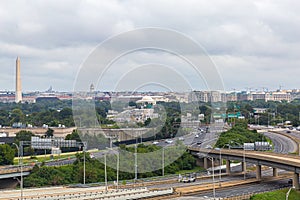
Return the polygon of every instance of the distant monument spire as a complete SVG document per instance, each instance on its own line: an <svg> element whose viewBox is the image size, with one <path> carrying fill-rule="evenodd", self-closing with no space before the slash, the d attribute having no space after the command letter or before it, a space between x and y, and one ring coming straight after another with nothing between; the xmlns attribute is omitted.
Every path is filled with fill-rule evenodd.
<svg viewBox="0 0 300 200"><path fill-rule="evenodd" d="M15 98L15 102L17 103L22 102L22 89L20 68L20 59L21 58L17 57L16 62L16 85Z"/></svg>

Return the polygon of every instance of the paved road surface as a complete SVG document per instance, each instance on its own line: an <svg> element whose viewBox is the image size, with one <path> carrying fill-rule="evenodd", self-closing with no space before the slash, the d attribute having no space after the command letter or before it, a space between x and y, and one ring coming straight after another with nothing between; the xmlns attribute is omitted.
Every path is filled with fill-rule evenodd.
<svg viewBox="0 0 300 200"><path fill-rule="evenodd" d="M287 187L292 187L292 184L288 184L288 179L286 180L279 180L267 182L259 183L254 183L246 185L230 187L231 188L224 188L221 190L216 190L216 197L218 198L222 198L234 196L239 196L245 194L252 193L256 193L269 191ZM205 197L203 196L209 197L213 197L213 195L212 191L211 191L200 194L194 195L192 196L197 197Z"/></svg>
<svg viewBox="0 0 300 200"><path fill-rule="evenodd" d="M295 152L297 149L297 144L291 139L285 136L278 134L270 132L267 132L263 134L271 139L273 143L274 147L274 152L277 153L282 153L286 154Z"/></svg>

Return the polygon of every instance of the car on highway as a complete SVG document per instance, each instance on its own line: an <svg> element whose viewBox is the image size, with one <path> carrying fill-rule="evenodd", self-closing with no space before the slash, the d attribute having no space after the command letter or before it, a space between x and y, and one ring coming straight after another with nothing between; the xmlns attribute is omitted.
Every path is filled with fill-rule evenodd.
<svg viewBox="0 0 300 200"><path fill-rule="evenodd" d="M200 136L197 134L194 136L197 138Z"/></svg>
<svg viewBox="0 0 300 200"><path fill-rule="evenodd" d="M158 144L160 143L157 141L154 141L151 143L155 145Z"/></svg>
<svg viewBox="0 0 300 200"><path fill-rule="evenodd" d="M169 144L173 143L173 140L169 139L165 140L165 142Z"/></svg>
<svg viewBox="0 0 300 200"><path fill-rule="evenodd" d="M196 174L194 173L190 173L192 174L186 174L183 176L180 175L179 178L179 182L188 183L197 181L196 180Z"/></svg>
<svg viewBox="0 0 300 200"><path fill-rule="evenodd" d="M291 133L291 131L289 130L287 130L286 133Z"/></svg>
<svg viewBox="0 0 300 200"><path fill-rule="evenodd" d="M178 140L183 141L184 139L184 137L179 137Z"/></svg>
<svg viewBox="0 0 300 200"><path fill-rule="evenodd" d="M208 149L212 149L212 146L210 145L206 145L206 147L204 148Z"/></svg>

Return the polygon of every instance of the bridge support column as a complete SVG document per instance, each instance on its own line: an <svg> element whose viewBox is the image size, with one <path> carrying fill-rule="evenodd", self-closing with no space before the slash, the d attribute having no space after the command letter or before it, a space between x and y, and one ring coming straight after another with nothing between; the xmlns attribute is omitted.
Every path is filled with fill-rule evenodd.
<svg viewBox="0 0 300 200"><path fill-rule="evenodd" d="M208 169L208 159L206 157L202 158L204 159L204 169Z"/></svg>
<svg viewBox="0 0 300 200"><path fill-rule="evenodd" d="M246 170L246 162L242 162L242 172L244 172L245 174Z"/></svg>
<svg viewBox="0 0 300 200"><path fill-rule="evenodd" d="M261 165L256 165L256 178L257 180L261 180L262 176L261 171Z"/></svg>
<svg viewBox="0 0 300 200"><path fill-rule="evenodd" d="M273 177L277 177L278 175L278 169L277 168L273 168Z"/></svg>
<svg viewBox="0 0 300 200"><path fill-rule="evenodd" d="M297 191L298 190L300 189L299 182L299 173L294 173L293 180L293 185Z"/></svg>
<svg viewBox="0 0 300 200"><path fill-rule="evenodd" d="M226 174L230 175L231 174L230 163L231 161L230 160L226 160Z"/></svg>

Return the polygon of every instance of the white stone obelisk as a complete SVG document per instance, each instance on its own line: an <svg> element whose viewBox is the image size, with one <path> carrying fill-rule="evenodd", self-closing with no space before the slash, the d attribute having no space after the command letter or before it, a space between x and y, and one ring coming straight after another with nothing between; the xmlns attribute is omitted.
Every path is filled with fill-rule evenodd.
<svg viewBox="0 0 300 200"><path fill-rule="evenodd" d="M20 65L20 59L21 58L17 57L16 62L16 85L15 98L15 102L17 103L22 102L22 89L21 80Z"/></svg>

